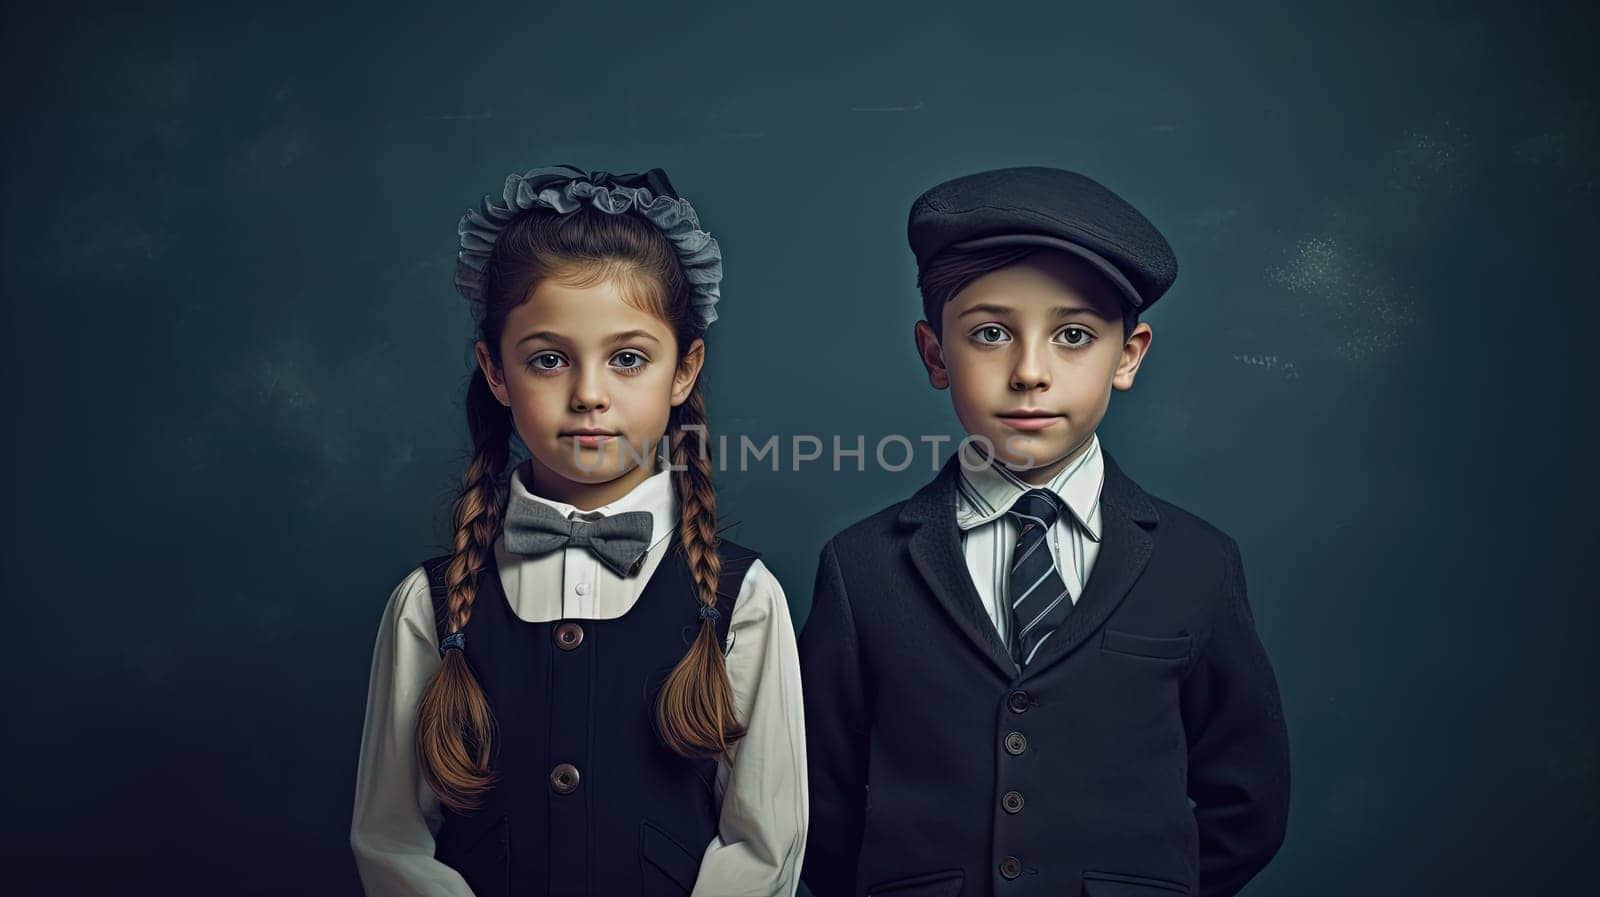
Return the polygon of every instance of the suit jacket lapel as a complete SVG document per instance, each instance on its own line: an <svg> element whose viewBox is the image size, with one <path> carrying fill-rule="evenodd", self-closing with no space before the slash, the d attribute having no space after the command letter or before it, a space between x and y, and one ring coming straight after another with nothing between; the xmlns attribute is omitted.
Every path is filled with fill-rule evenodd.
<svg viewBox="0 0 1600 897"><path fill-rule="evenodd" d="M1035 677L1079 646L1099 628L1124 598L1142 573L1151 557L1154 539L1149 530L1159 522L1159 515L1148 495L1124 473L1102 446L1105 475L1100 499L1102 522L1100 547L1088 580L1072 611L1060 627L1041 645L1025 672L1025 677Z"/></svg>
<svg viewBox="0 0 1600 897"><path fill-rule="evenodd" d="M910 556L926 587L968 641L1009 681L1017 675L1017 668L983 606L972 580L961 549L959 531L955 519L957 479L959 475L959 455L952 453L937 477L909 499L900 514L900 524L911 529L907 542Z"/></svg>

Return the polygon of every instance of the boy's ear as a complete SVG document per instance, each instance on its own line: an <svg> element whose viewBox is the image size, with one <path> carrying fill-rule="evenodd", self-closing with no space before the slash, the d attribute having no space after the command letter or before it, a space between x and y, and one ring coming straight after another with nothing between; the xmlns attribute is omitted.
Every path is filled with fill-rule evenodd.
<svg viewBox="0 0 1600 897"><path fill-rule="evenodd" d="M499 402L503 405L509 407L511 403L503 371L495 363L486 343L481 340L477 340L474 345L476 360L491 390Z"/></svg>
<svg viewBox="0 0 1600 897"><path fill-rule="evenodd" d="M1153 337L1153 331L1147 322L1139 322L1127 337L1119 357L1118 364L1113 376L1113 387L1123 392L1131 389L1140 366L1147 353Z"/></svg>
<svg viewBox="0 0 1600 897"><path fill-rule="evenodd" d="M674 372L670 403L674 407L681 405L688 397L703 366L705 346L703 339L697 337L682 355Z"/></svg>
<svg viewBox="0 0 1600 897"><path fill-rule="evenodd" d="M939 338L931 326L924 320L920 320L915 324L914 335L920 358L928 373L930 385L937 389L946 389L950 384Z"/></svg>

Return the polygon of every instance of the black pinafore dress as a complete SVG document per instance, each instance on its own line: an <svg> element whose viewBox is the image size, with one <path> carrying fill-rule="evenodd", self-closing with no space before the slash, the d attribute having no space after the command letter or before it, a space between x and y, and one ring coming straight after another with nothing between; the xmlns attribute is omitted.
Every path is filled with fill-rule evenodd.
<svg viewBox="0 0 1600 897"><path fill-rule="evenodd" d="M699 630L699 603L681 544L673 542L628 613L610 620L577 619L530 623L514 615L493 562L480 573L476 603L466 628L466 658L486 693L496 722L490 762L497 779L478 810L464 815L445 807L434 856L459 871L479 897L686 897L693 888L705 848L717 833L716 761L686 759L665 748L656 728L655 707L661 685ZM732 611L745 574L759 555L743 546L721 540L717 631L720 644L725 644ZM437 620L443 619L445 555L426 562Z"/></svg>

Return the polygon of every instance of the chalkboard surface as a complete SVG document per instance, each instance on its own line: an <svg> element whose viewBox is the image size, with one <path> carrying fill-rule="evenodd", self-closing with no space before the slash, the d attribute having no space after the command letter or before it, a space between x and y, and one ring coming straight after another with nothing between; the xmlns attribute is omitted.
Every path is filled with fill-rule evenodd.
<svg viewBox="0 0 1600 897"><path fill-rule="evenodd" d="M1134 390L1115 394L1100 440L1143 487L1212 521L1241 543L1255 615L1282 684L1295 758L1293 816L1286 846L1250 895L1569 893L1583 879L1600 820L1600 731L1594 673L1594 427L1597 118L1593 10L1528 4L916 4L274 4L122 10L36 5L6 11L3 218L6 533L0 587L7 603L6 874L38 893L359 894L346 837L372 641L389 590L440 545L468 444L460 400L470 371L470 317L451 285L458 216L513 171L550 163L624 171L663 166L722 244L727 272L706 371L712 433L865 441L866 471L818 462L722 472L719 504L737 539L763 551L803 624L820 545L839 528L912 492L933 472L927 449L900 473L873 464L872 447L887 434L960 434L946 394L929 389L912 347L919 307L903 225L912 198L942 178L995 165L1050 164L1088 172L1140 206L1168 234L1181 264L1177 284L1147 319L1156 335Z"/></svg>

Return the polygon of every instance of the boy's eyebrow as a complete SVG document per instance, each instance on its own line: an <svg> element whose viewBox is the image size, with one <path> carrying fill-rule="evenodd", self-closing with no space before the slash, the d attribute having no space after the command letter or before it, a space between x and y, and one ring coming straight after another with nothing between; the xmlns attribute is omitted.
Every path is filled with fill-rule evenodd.
<svg viewBox="0 0 1600 897"><path fill-rule="evenodd" d="M1076 315L1088 315L1101 318L1100 312L1092 308L1076 306L1056 306L1051 309L1053 317L1068 317ZM1006 306L990 304L977 304L959 313L958 317L963 317L975 313L998 314L1003 315L1012 313L1014 309Z"/></svg>
<svg viewBox="0 0 1600 897"><path fill-rule="evenodd" d="M1058 306L1052 309L1052 312L1055 317L1068 317L1081 315L1085 315L1095 317L1103 317L1100 312L1096 309L1088 307L1074 306Z"/></svg>
<svg viewBox="0 0 1600 897"><path fill-rule="evenodd" d="M1013 310L1008 307L990 304L977 304L959 313L958 317L964 317L968 315L979 313L994 314L1010 314Z"/></svg>

